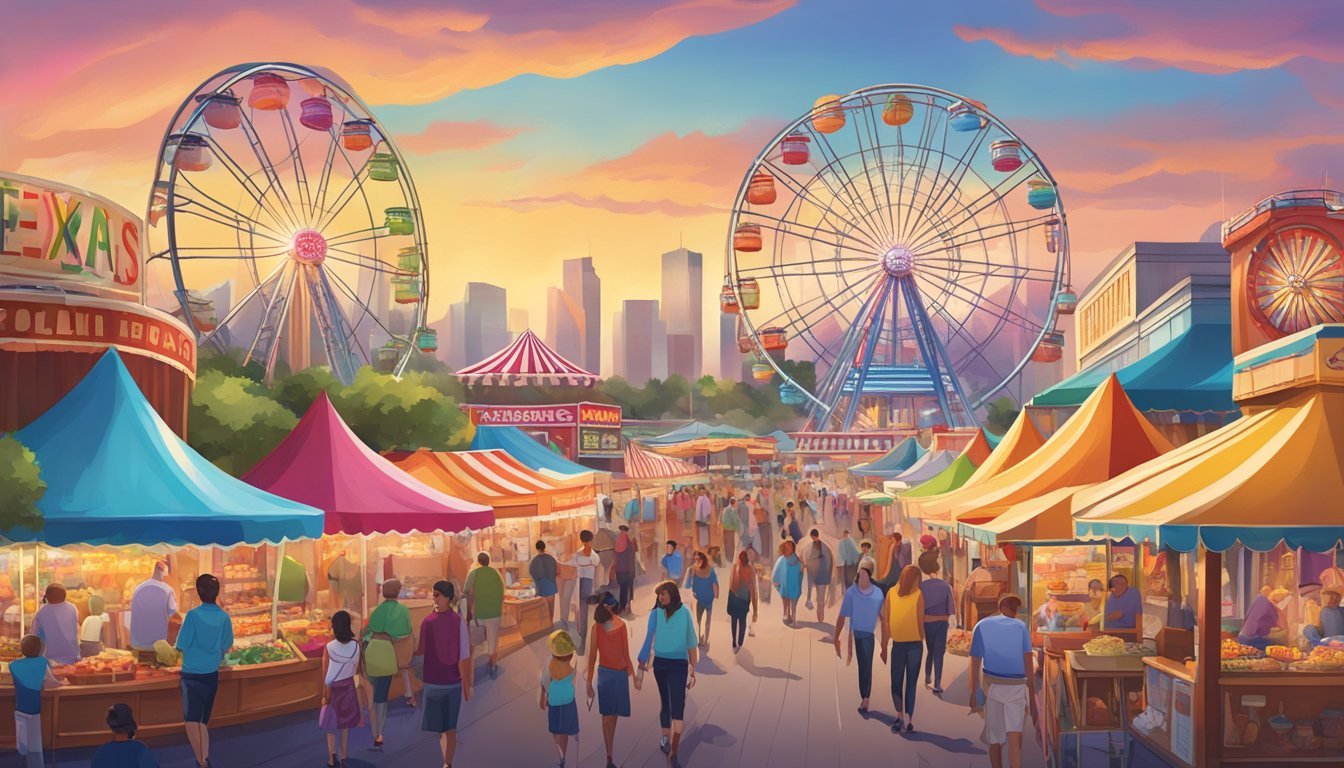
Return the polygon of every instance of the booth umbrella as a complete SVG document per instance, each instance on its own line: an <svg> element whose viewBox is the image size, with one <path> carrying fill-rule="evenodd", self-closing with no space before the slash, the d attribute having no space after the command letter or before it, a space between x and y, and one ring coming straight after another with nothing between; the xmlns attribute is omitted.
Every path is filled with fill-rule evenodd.
<svg viewBox="0 0 1344 768"><path fill-rule="evenodd" d="M560 454L542 445L515 426L487 426L477 425L469 450L502 450L527 467L561 479L576 479L590 475L598 475L599 471L571 461Z"/></svg>
<svg viewBox="0 0 1344 768"><path fill-rule="evenodd" d="M322 510L268 493L231 476L202 457L170 430L144 397L114 348L107 351L81 382L47 412L16 434L17 439L34 452L48 490L37 506L44 516L43 530L10 529L3 536L15 542L39 541L55 547L73 544L202 546L270 543L321 536L323 524Z"/></svg>

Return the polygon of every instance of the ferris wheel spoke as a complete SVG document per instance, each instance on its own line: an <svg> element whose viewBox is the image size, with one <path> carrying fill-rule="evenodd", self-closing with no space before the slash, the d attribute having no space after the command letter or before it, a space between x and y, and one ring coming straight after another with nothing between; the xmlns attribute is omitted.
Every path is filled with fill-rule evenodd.
<svg viewBox="0 0 1344 768"><path fill-rule="evenodd" d="M176 209L181 210L190 205L212 213L224 221L246 222L255 227L256 234L266 237L263 233L269 233L271 239L277 242L288 242L280 231L262 221L240 211L206 192L196 185L190 174L179 174L177 178L193 191L214 204L209 205L193 197L189 197L174 190L173 199Z"/></svg>
<svg viewBox="0 0 1344 768"><path fill-rule="evenodd" d="M954 232L967 223L975 220L977 215L997 204L1005 197L1027 181L1039 171L1035 167L1024 164L1020 170L1009 175L966 205L964 209L958 212L961 216L951 222L952 229L948 231ZM1019 171L1030 168L1032 169L1024 174Z"/></svg>
<svg viewBox="0 0 1344 768"><path fill-rule="evenodd" d="M365 255L350 251L336 248L328 247L327 259L359 268L395 276L400 276L406 274L400 270L380 260ZM333 251L354 257L354 259L339 258L331 255Z"/></svg>
<svg viewBox="0 0 1344 768"><path fill-rule="evenodd" d="M267 236L253 229L246 228L236 223L226 220L196 209L179 209L174 214L190 215L236 231L242 233L249 235L254 235L278 242L277 238Z"/></svg>
<svg viewBox="0 0 1344 768"><path fill-rule="evenodd" d="M296 185L296 195L299 199L299 205L306 211L312 211L313 202L307 178L307 172L304 163L299 139L290 113L287 109L281 111L281 118L282 130L289 148L288 159L292 166ZM303 219L302 223L309 227L313 223L311 219Z"/></svg>
<svg viewBox="0 0 1344 768"><path fill-rule="evenodd" d="M956 335L961 337L967 345L969 351L964 357L974 357L979 358L995 377L1002 381L1007 380L992 361L984 353L982 348L987 342L975 338L965 326L963 322L952 316L944 307L939 306L934 308L937 314L942 317L950 330Z"/></svg>
<svg viewBox="0 0 1344 768"><path fill-rule="evenodd" d="M256 203L258 212L264 211L275 223L279 229L296 229L293 217L270 202L270 183L268 177L268 187L264 189L257 185L254 179L241 167L233 156L224 150L212 137L208 138L215 156L220 159L220 163L243 191ZM188 177L187 184L202 194L207 194ZM214 197L208 195L214 202L224 205ZM181 179L185 174L178 173L176 178Z"/></svg>
<svg viewBox="0 0 1344 768"><path fill-rule="evenodd" d="M909 200L906 206L907 215L903 219L900 234L902 240L908 240L911 236L915 217L914 208L920 195L920 187L926 175L925 170L930 168L930 160L934 154L933 145L933 135L937 125L942 124L940 147L938 151L938 167L929 183L931 187L942 174L943 162L947 155L948 124L945 118L946 110L938 107L935 99L930 97L928 101L914 159L915 177Z"/></svg>
<svg viewBox="0 0 1344 768"><path fill-rule="evenodd" d="M939 175L942 179L938 187L932 187L922 206L916 213L910 223L912 230L919 228L930 210L939 211L949 202L949 189L954 193L959 193L967 172L971 166L971 160L980 149L988 132L983 126L977 133L974 141L969 143L956 160L956 164L946 176L942 174L942 161L940 157Z"/></svg>
<svg viewBox="0 0 1344 768"><path fill-rule="evenodd" d="M841 241L852 238L857 244L876 250L875 246L863 239L853 237L849 234L807 225L794 221L764 214L752 213L751 223L758 224L783 236L797 238L839 249L858 251L853 245L844 245ZM825 235L833 235L834 239L826 239Z"/></svg>
<svg viewBox="0 0 1344 768"><path fill-rule="evenodd" d="M836 151L830 141L829 135L815 130L809 127L809 132L817 139L816 144L823 157L829 152L830 160L817 171L816 178L824 183L835 197L840 197L826 177L828 171L833 176L854 210L858 210L864 220L868 221L874 233L881 242L890 243L893 237L876 209L878 205L869 205L862 194L858 189L858 185L844 161L852 154L842 158ZM860 156L861 164L864 159Z"/></svg>
<svg viewBox="0 0 1344 768"><path fill-rule="evenodd" d="M990 298L983 293L970 288L958 282L923 272L921 276L932 277L942 283L948 289L947 293L955 295L973 308L985 308L980 305L986 305L1003 313L1004 318L1018 327L1032 333L1038 333L1042 330L1043 325Z"/></svg>
<svg viewBox="0 0 1344 768"><path fill-rule="evenodd" d="M310 216L314 222L320 222L325 216L325 204L328 187L335 162L336 153L341 140L335 127L328 130L330 140L316 191L309 209Z"/></svg>
<svg viewBox="0 0 1344 768"><path fill-rule="evenodd" d="M273 352L279 352L279 337L297 279L297 265L290 260L281 264L282 273L276 279L276 288L267 299L260 322L243 360L244 367L255 357L261 357L268 380L275 363Z"/></svg>
<svg viewBox="0 0 1344 768"><path fill-rule="evenodd" d="M333 223L344 210L358 195L362 194L363 183L366 175L363 168L356 169L352 168L352 176L337 196L332 208L323 215L318 229L323 229Z"/></svg>
<svg viewBox="0 0 1344 768"><path fill-rule="evenodd" d="M248 110L242 110L241 128L258 162L259 170L266 176L268 183L268 192L271 188L277 192L280 203L287 212L288 222L293 229L301 228L301 218L289 193L264 144Z"/></svg>
<svg viewBox="0 0 1344 768"><path fill-rule="evenodd" d="M264 278L258 281L256 285L238 301L232 307L223 319L219 321L215 329L201 339L201 345L215 341L215 337L219 335L240 312L255 298L261 296L269 306L270 300L266 293L275 287L271 285L277 282L280 275L287 266L287 262L281 262Z"/></svg>
<svg viewBox="0 0 1344 768"><path fill-rule="evenodd" d="M873 105L866 96L861 110L864 120L863 133L867 134L870 144L877 157L877 169L883 185L888 232L897 233L897 222L891 194L891 185L887 173L886 149L882 143L878 117ZM860 133L859 126L855 124L856 133ZM859 140L862 145L862 135Z"/></svg>
<svg viewBox="0 0 1344 768"><path fill-rule="evenodd" d="M382 321L350 287L341 277L333 272L332 276L344 293L350 297L363 312L365 316L373 320L376 325L391 339L397 339L409 342L410 340L393 332ZM364 318L360 318L353 325L361 325Z"/></svg>
<svg viewBox="0 0 1344 768"><path fill-rule="evenodd" d="M794 194L797 199L810 205L822 214L822 220L833 219L837 220L848 228L848 236L854 239L875 244L878 239L869 228L846 216L836 208L837 199L833 194L831 203L826 204L810 189L809 185L801 182L790 172L765 159L760 166L771 171L773 176ZM873 244L874 251L879 250ZM861 238L855 233L862 233Z"/></svg>
<svg viewBox="0 0 1344 768"><path fill-rule="evenodd" d="M386 227L373 227L344 233L328 241L328 247L335 246L347 246L362 242L373 241L389 236Z"/></svg>
<svg viewBox="0 0 1344 768"><path fill-rule="evenodd" d="M861 120L852 120L846 121L853 127L865 178L873 201L873 207L877 214L878 220L882 222L889 241L893 241L895 231L891 208L891 203L880 145L874 143L869 123L872 118L872 112L865 97L862 106L851 109L860 113ZM885 193L885 202L878 196L879 190L872 173L874 164L878 166L878 176L882 183L881 191ZM876 153L875 161L869 155ZM868 139L865 143L865 132Z"/></svg>

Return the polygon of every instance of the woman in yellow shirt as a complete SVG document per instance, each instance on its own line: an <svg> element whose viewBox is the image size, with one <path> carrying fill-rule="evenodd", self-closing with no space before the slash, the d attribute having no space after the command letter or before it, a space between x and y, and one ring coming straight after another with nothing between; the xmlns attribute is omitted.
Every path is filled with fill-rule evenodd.
<svg viewBox="0 0 1344 768"><path fill-rule="evenodd" d="M881 653L883 662L889 663L892 696L896 711L892 732L913 731L913 715L925 633L923 592L919 587L920 573L918 566L908 565L901 570L897 584L887 592L879 619L882 634ZM892 656L888 662L888 647Z"/></svg>

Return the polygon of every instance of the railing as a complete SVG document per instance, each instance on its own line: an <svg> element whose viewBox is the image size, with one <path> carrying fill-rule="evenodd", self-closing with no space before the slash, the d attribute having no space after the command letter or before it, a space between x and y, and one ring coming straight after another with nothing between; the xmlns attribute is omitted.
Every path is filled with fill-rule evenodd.
<svg viewBox="0 0 1344 768"><path fill-rule="evenodd" d="M1312 190L1293 190L1277 194L1269 197L1229 219L1222 227L1222 237L1225 242L1230 234L1260 214L1272 210L1284 208L1321 206L1332 212L1344 212L1344 194L1333 190L1321 189Z"/></svg>

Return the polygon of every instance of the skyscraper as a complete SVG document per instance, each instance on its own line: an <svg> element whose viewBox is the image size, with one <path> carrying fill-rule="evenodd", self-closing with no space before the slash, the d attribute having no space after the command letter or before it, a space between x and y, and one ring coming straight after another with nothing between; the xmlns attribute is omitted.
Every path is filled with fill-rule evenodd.
<svg viewBox="0 0 1344 768"><path fill-rule="evenodd" d="M703 254L682 247L662 255L661 293L662 298L661 313L668 337L687 336L690 341L674 340L667 345L677 359L668 359L669 373L678 373L690 380L698 379L704 369L702 303L703 293ZM689 347L689 355L684 353Z"/></svg>
<svg viewBox="0 0 1344 768"><path fill-rule="evenodd" d="M562 288L553 286L547 289L547 321L544 339L548 345L560 355L586 368L583 363L584 333L584 313L581 305L574 301L568 292Z"/></svg>
<svg viewBox="0 0 1344 768"><path fill-rule="evenodd" d="M719 355L720 367L718 375L722 379L730 381L741 381L741 364L743 357L737 347L737 315L726 313L721 313L719 319Z"/></svg>
<svg viewBox="0 0 1344 768"><path fill-rule="evenodd" d="M633 385L641 386L651 378L664 379L667 375L668 345L666 327L659 314L659 302L655 300L627 300L622 303L622 309L615 316L613 327L613 358L615 375L623 377Z"/></svg>
<svg viewBox="0 0 1344 768"><path fill-rule="evenodd" d="M485 283L469 282L466 286L463 301L452 304L449 311L450 341L447 359L448 364L456 370L475 363L507 345L510 341L506 292L504 288Z"/></svg>
<svg viewBox="0 0 1344 768"><path fill-rule="evenodd" d="M601 372L601 306L601 281L594 269L591 257L567 259L563 265L563 291L581 312L582 320L578 325L578 330L582 337L582 348L580 354L572 359L588 371Z"/></svg>

